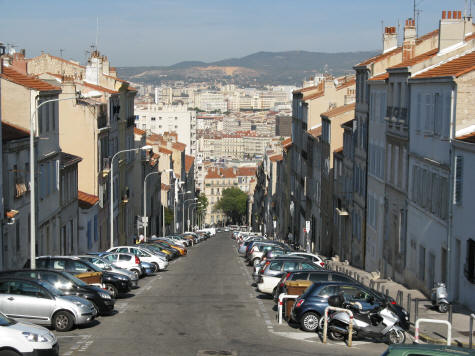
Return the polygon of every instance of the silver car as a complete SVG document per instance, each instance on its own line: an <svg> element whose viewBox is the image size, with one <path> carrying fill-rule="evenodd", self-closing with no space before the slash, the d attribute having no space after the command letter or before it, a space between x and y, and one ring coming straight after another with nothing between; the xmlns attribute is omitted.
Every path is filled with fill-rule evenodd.
<svg viewBox="0 0 475 356"><path fill-rule="evenodd" d="M129 277L131 280L133 287L138 287L139 272L135 271L130 271L124 268L116 266L107 260L103 258L90 255L82 255L78 257L85 260L106 271L115 273Z"/></svg>
<svg viewBox="0 0 475 356"><path fill-rule="evenodd" d="M86 324L91 322L96 317L97 312L92 303L82 298L75 296L65 296L57 289L50 284L44 281L13 277L0 278L0 310L8 317L21 322L30 322L36 324L53 326L57 331L69 331L76 325Z"/></svg>

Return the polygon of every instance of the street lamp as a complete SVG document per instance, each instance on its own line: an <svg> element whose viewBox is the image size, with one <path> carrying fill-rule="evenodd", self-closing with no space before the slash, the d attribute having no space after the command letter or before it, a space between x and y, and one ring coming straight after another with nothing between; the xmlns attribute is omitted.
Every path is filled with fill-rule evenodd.
<svg viewBox="0 0 475 356"><path fill-rule="evenodd" d="M197 198L193 198L185 200L184 200L183 204L182 215L182 233L186 232L184 230L185 223L184 219L185 213L184 215L185 210L185 206L187 202L192 201L196 201L199 199ZM188 208L188 214L187 216L189 220L189 206ZM189 191L190 193L192 192L190 191Z"/></svg>
<svg viewBox="0 0 475 356"><path fill-rule="evenodd" d="M35 100L35 109L31 115L30 120L30 191L31 189L30 198L30 269L36 269L36 198L35 175L34 139L36 132L35 128L36 126L35 119L39 108L46 104L53 102L56 102L68 100L73 100L89 98L100 98L103 94L95 90L85 94L78 92L73 97L52 99L44 101L37 105L37 100Z"/></svg>
<svg viewBox="0 0 475 356"><path fill-rule="evenodd" d="M147 240L147 227L148 223L147 214L147 196L146 194L147 186L146 182L148 177L155 174L161 174L161 172L157 172L152 172L147 174L144 179L144 198L143 217L143 221L142 221L144 229L144 236L146 242Z"/></svg>
<svg viewBox="0 0 475 356"><path fill-rule="evenodd" d="M110 163L111 167L110 184L110 233L110 240L111 248L114 247L114 197L113 199L114 193L113 187L114 181L114 171L113 167L114 160L119 154L127 152L133 152L141 150L145 151L149 151L154 148L150 145L146 145L139 148L136 148L118 151L113 156Z"/></svg>
<svg viewBox="0 0 475 356"><path fill-rule="evenodd" d="M177 201L175 202L178 202L178 199L180 195L190 194L193 192L189 191L184 192L178 193L177 194ZM175 226L177 230L178 228L176 227L177 223L175 218ZM182 213L184 210L184 202L183 204L183 208ZM182 232L184 232L183 230ZM184 220L184 217L183 218Z"/></svg>
<svg viewBox="0 0 475 356"><path fill-rule="evenodd" d="M193 212L196 208L201 207L200 202L194 202L196 203L191 203L188 208L188 215L189 218L190 217L190 207L194 206L193 207L191 210L191 223L193 229ZM190 220L188 217L188 224L189 225ZM190 229L190 226L187 228Z"/></svg>

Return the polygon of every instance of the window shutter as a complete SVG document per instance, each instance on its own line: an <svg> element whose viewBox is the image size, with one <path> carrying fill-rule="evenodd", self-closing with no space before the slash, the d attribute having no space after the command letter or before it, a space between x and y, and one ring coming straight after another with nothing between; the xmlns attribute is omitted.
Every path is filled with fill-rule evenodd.
<svg viewBox="0 0 475 356"><path fill-rule="evenodd" d="M416 103L417 107L417 113L415 118L416 130L418 132L420 132L421 128L421 123L422 119L421 114L422 102L422 98L421 93L418 93L417 95L417 99Z"/></svg>
<svg viewBox="0 0 475 356"><path fill-rule="evenodd" d="M440 93L435 93L434 100L434 109L435 107L434 114L434 134L436 135L440 135L441 133L441 129L442 121L441 123L442 117L442 102Z"/></svg>
<svg viewBox="0 0 475 356"><path fill-rule="evenodd" d="M424 129L425 133L431 134L433 131L433 99L431 94L426 94L425 97L425 120Z"/></svg>

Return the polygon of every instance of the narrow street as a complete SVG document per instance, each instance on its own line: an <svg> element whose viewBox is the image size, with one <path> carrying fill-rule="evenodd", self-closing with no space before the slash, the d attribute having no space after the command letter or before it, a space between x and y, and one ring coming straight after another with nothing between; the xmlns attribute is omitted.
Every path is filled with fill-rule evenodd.
<svg viewBox="0 0 475 356"><path fill-rule="evenodd" d="M140 281L141 288L132 291L135 297L119 299L116 304L117 315L110 317L100 317L95 327L84 327L65 334L59 334L61 355L248 355L339 355L343 354L366 355L380 355L385 349L386 345L370 344L357 345L350 350L344 345L322 345L315 334L313 342L289 338L275 320L276 313L272 309L274 303L254 291L249 279L249 270L238 255L228 233L218 233L215 237L190 248L188 256L180 259L170 265L169 271L161 272L156 276L146 278ZM307 338L311 335L286 327L293 334L301 334Z"/></svg>

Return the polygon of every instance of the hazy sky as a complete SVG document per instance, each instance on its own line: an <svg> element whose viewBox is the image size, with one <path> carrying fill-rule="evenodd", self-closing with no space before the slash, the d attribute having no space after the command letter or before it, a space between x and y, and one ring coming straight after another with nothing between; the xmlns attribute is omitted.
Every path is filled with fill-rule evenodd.
<svg viewBox="0 0 475 356"><path fill-rule="evenodd" d="M396 26L400 22L402 31L404 20L413 15L413 0L174 0L0 0L0 41L26 49L28 57L37 56L42 50L58 56L63 48L63 57L84 62L86 57L85 51L96 42L96 24L99 17L98 49L108 56L113 66L158 65L168 65L189 60L213 61L234 57L240 57L259 51L303 50L329 52L381 49L381 20L387 26ZM416 0L421 10L419 32L423 34L437 28L442 10L464 10L465 4L471 1L475 13L475 0Z"/></svg>

